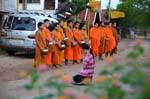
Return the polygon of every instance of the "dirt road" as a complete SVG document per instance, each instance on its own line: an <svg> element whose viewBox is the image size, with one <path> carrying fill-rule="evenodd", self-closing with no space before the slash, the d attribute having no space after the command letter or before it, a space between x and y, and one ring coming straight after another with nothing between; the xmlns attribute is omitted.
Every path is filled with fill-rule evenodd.
<svg viewBox="0 0 150 99"><path fill-rule="evenodd" d="M4 97L0 98L1 99L33 99L30 97L36 96L34 95L38 94L36 91L32 92L24 90L23 85L27 83L29 81L29 77L22 78L20 74L22 71L23 70L28 71L32 68L33 58L28 55L21 55L11 56L11 57L5 54L3 55L4 54L0 55L0 82L1 80L0 85L2 86L1 89L3 89L2 93ZM113 57L119 57L120 59L119 61L124 61L120 58L123 57L127 53L126 50L132 45L133 41L134 40L122 40L119 44L119 53ZM59 68L63 73L64 74L68 74L72 76L77 73L80 69L82 65L81 64L77 65L73 65L71 64L67 66L63 66ZM150 43L149 41L145 41L143 46L146 48L145 54L140 58L148 62L149 59L150 61ZM108 63L105 61L99 61L97 59L95 72L97 73ZM43 73L41 76L41 81L45 81L54 70L48 70L48 71Z"/></svg>

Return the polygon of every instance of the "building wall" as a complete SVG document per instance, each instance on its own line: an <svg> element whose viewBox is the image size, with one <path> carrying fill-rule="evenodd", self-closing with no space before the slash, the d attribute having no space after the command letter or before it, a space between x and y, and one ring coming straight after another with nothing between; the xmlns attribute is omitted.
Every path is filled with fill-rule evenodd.
<svg viewBox="0 0 150 99"><path fill-rule="evenodd" d="M40 0L40 3L28 3L27 6L27 10L43 10L44 8L44 1L46 0ZM22 4L19 4L19 9L22 10ZM50 1L52 0L48 0Z"/></svg>
<svg viewBox="0 0 150 99"><path fill-rule="evenodd" d="M42 9L54 10L55 8L55 0L40 0L40 3L27 3L27 10L44 10ZM11 11L16 11L16 8L17 0L0 0L0 10ZM60 8L63 4L64 1L62 0L58 0L58 8ZM22 10L22 3L20 3L19 6L19 10Z"/></svg>
<svg viewBox="0 0 150 99"><path fill-rule="evenodd" d="M11 1L13 0L0 0L0 10L11 11L17 10L16 9L16 0Z"/></svg>
<svg viewBox="0 0 150 99"><path fill-rule="evenodd" d="M9 11L16 11L16 8L17 0L0 0L0 10ZM40 3L28 3L27 6L27 10L43 10L44 8L44 1L46 0L40 0ZM22 10L22 4L19 4L19 10ZM48 0L50 1L52 0Z"/></svg>
<svg viewBox="0 0 150 99"><path fill-rule="evenodd" d="M54 10L55 8L55 0L45 0L44 9ZM58 9L63 6L63 4L64 0L58 0Z"/></svg>

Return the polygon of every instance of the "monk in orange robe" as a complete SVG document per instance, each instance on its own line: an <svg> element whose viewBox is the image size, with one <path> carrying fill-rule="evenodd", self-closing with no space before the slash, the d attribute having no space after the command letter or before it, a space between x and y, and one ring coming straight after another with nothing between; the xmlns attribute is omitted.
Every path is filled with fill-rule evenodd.
<svg viewBox="0 0 150 99"><path fill-rule="evenodd" d="M88 44L89 44L89 39L86 29L87 31L86 26L84 23L81 23L80 26L81 40L82 41L83 41L83 43ZM82 51L81 54L82 52L82 57L84 57L84 54L82 49ZM83 61L82 59L81 62ZM81 42L81 46L82 44Z"/></svg>
<svg viewBox="0 0 150 99"><path fill-rule="evenodd" d="M112 28L110 27L112 27L112 23L108 23L110 24L106 27L106 34L109 40L106 46L106 56L107 56L109 52L111 55L112 50L115 48L116 44L116 42L112 32Z"/></svg>
<svg viewBox="0 0 150 99"><path fill-rule="evenodd" d="M72 21L70 20L67 22L67 26L66 30L65 35L68 39L67 44L67 46L64 52L65 54L64 53L65 61L66 66L68 63L68 61L73 61L73 46L72 48L71 42L74 42L73 31L72 27L73 25Z"/></svg>
<svg viewBox="0 0 150 99"><path fill-rule="evenodd" d="M116 42L116 45L111 54L113 55L113 53L117 53L117 46L119 41L119 37L118 32L116 27L116 23L114 23L112 27L112 32Z"/></svg>
<svg viewBox="0 0 150 99"><path fill-rule="evenodd" d="M36 43L35 53L34 66L36 67L42 65L46 65L45 59L45 55L42 54L41 50L45 49L47 46L46 37L43 23L39 22L38 24L38 28L40 28L36 31L35 35Z"/></svg>
<svg viewBox="0 0 150 99"><path fill-rule="evenodd" d="M101 45L99 47L99 59L102 60L103 60L102 55L103 54L105 53L106 45L107 41L106 37L107 39L105 27L104 24L104 22L101 22L101 26L99 27L100 35L100 43Z"/></svg>
<svg viewBox="0 0 150 99"><path fill-rule="evenodd" d="M61 20L59 22L60 27L59 31L61 34L61 39L64 40L64 27L63 29L64 22L65 21ZM60 56L62 61L64 61L64 50L61 51L61 56Z"/></svg>
<svg viewBox="0 0 150 99"><path fill-rule="evenodd" d="M90 29L90 33L91 47L94 54L94 56L98 56L99 54L100 38L100 32L98 27L98 23L94 23L94 26Z"/></svg>
<svg viewBox="0 0 150 99"><path fill-rule="evenodd" d="M57 67L57 65L61 65L62 61L61 56L60 58L61 54L61 49L60 51L59 47L62 41L63 40L61 36L62 36L60 32L59 31L60 27L58 23L57 22L54 26L54 31L52 32L52 36L55 43L54 50L52 54L52 62L55 67Z"/></svg>
<svg viewBox="0 0 150 99"><path fill-rule="evenodd" d="M73 63L78 63L78 61L82 62L82 56L81 58L82 52L82 50L80 44L81 46L81 34L79 29L80 23L79 22L75 22L74 26L73 35L74 33L74 38L77 44L73 49Z"/></svg>
<svg viewBox="0 0 150 99"><path fill-rule="evenodd" d="M80 27L81 36L81 40L86 41L84 42L88 44L89 42L89 40L86 29L86 25L85 24L81 24Z"/></svg>
<svg viewBox="0 0 150 99"><path fill-rule="evenodd" d="M52 41L52 38L50 30L48 29L50 24L49 20L47 19L45 19L44 22L45 30L47 43L47 45L49 41ZM50 50L52 49L48 48L50 49L48 54L44 57L47 57L45 59L47 60L45 60L47 65L50 66L52 63L52 54Z"/></svg>

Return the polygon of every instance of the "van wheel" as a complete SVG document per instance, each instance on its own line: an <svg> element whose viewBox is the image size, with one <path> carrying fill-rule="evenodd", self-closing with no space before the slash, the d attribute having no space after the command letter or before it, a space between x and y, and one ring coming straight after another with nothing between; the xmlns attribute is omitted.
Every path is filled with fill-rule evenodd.
<svg viewBox="0 0 150 99"><path fill-rule="evenodd" d="M15 54L15 51L11 51L8 50L6 51L8 54L9 55L11 56Z"/></svg>

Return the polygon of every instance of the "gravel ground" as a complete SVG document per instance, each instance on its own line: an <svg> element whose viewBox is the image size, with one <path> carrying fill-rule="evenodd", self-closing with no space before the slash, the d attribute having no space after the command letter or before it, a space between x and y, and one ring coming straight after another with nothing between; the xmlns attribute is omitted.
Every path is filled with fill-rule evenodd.
<svg viewBox="0 0 150 99"><path fill-rule="evenodd" d="M37 94L39 94L35 91L33 92L27 91L23 89L23 85L27 83L28 82L30 78L28 77L22 77L22 71L26 71L26 72L32 69L33 59L30 55L25 55L19 54L15 56L11 56L11 57L5 54L1 54L0 57L0 84L2 87L0 88L4 90L1 92L0 93L3 94L4 97L1 96L0 99L33 99L30 97L32 97ZM118 54L114 56L114 58L116 57L118 58L119 56L119 60L117 61L123 62L122 57L126 55L128 51L128 49L133 42L134 44L133 40L122 40L119 44L119 52ZM63 73L64 74L68 74L72 76L77 73L80 69L82 65L81 64L77 65L73 65L71 64L67 66L63 66L59 68ZM150 41L145 41L143 46L146 48L144 55L142 56L140 60L147 62L149 62L150 58ZM103 68L104 68L107 63L106 61L99 61L97 59L95 72L97 73ZM41 74L41 80L39 81L45 81L54 70L49 70Z"/></svg>

